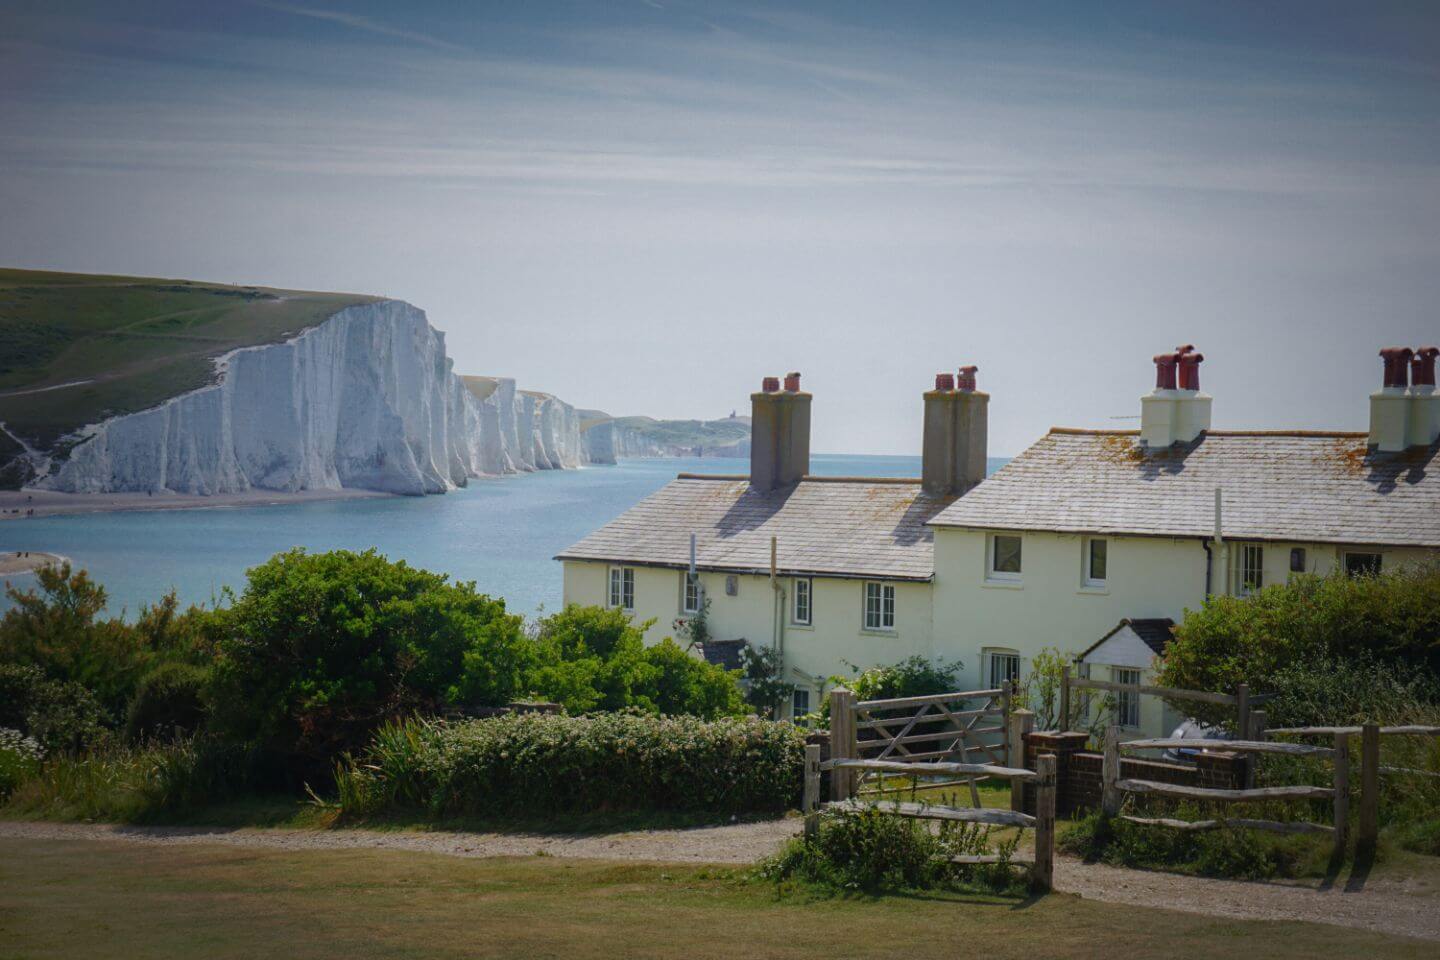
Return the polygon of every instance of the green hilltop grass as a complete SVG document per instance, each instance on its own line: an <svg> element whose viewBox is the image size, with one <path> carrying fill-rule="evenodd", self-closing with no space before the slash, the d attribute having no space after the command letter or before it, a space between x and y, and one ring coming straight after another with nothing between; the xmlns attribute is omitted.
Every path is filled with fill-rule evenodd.
<svg viewBox="0 0 1440 960"><path fill-rule="evenodd" d="M298 291L154 278L61 273L0 268L0 420L9 432L40 449L51 449L63 435L106 417L140 411L215 380L214 359L235 348L282 341L346 307L381 299L364 295ZM0 466L14 455L13 440L0 441Z"/></svg>

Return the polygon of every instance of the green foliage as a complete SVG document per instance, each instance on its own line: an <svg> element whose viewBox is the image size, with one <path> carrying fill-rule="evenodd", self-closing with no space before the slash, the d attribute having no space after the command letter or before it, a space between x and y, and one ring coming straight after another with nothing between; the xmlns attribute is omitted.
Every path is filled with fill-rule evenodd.
<svg viewBox="0 0 1440 960"><path fill-rule="evenodd" d="M222 637L214 670L214 722L218 730L235 742L254 743L306 765L363 745L382 722L416 713L434 713L466 696L508 698L517 692L507 657L524 655L527 642L520 628L520 618L506 614L503 602L476 592L473 583L450 584L447 577L388 561L373 550L360 553L341 551L313 555L296 548L250 570L244 594L216 615Z"/></svg>
<svg viewBox="0 0 1440 960"><path fill-rule="evenodd" d="M1044 647L1035 654L1030 663L1030 670L1012 703L1013 708L1032 710L1035 715L1035 730L1052 730L1061 728L1060 700L1063 677L1063 668L1073 663L1075 657L1062 654L1057 647Z"/></svg>
<svg viewBox="0 0 1440 960"><path fill-rule="evenodd" d="M997 845L996 852L1007 862L988 865L958 865L950 862L950 857L991 852L991 829L983 825L943 822L936 834L916 820L885 814L871 808L854 812L822 814L815 838L794 838L777 854L760 864L760 876L778 883L798 881L842 892L875 893L888 890L958 889L977 885L994 892L1018 892L1020 886L1008 863L1018 843L1018 834Z"/></svg>
<svg viewBox="0 0 1440 960"><path fill-rule="evenodd" d="M742 715L746 710L746 704L734 674L694 656L668 638L646 649L645 656L647 663L655 669L653 702L656 710L663 714L688 714L705 718Z"/></svg>
<svg viewBox="0 0 1440 960"><path fill-rule="evenodd" d="M45 752L38 742L17 730L0 726L0 801L5 800L18 785L34 777L39 771Z"/></svg>
<svg viewBox="0 0 1440 960"><path fill-rule="evenodd" d="M1229 827L1211 831L1187 831L1135 823L1117 818L1106 818L1097 812L1079 819L1058 843L1061 851L1093 861L1134 868L1165 868L1206 876L1251 879L1312 875L1322 871L1329 855L1329 840L1308 836L1278 836ZM1169 813L1179 819L1203 819L1210 815L1193 805L1180 804Z"/></svg>
<svg viewBox="0 0 1440 960"><path fill-rule="evenodd" d="M783 704L793 693L795 686L782 678L783 661L778 652L772 647L758 648L746 645L741 648L743 664L742 671L747 681L746 700L762 717L777 718Z"/></svg>
<svg viewBox="0 0 1440 960"><path fill-rule="evenodd" d="M418 720L382 726L364 755L339 763L335 780L343 814L362 817L399 809L422 809L436 816L612 811L700 811L720 813L780 812L798 802L804 753L803 733L791 725L752 719L701 720L693 717L657 717L625 712L582 717L539 714L517 714L455 724Z"/></svg>
<svg viewBox="0 0 1440 960"><path fill-rule="evenodd" d="M1286 669L1312 662L1358 659L1399 664L1433 673L1440 671L1440 566L1405 568L1377 576L1299 576L1287 583L1267 587L1251 598L1211 597L1199 611L1188 611L1168 649L1158 678L1161 685L1203 690L1228 692L1244 681L1256 692L1272 691Z"/></svg>
<svg viewBox="0 0 1440 960"><path fill-rule="evenodd" d="M929 660L916 654L893 665L874 667L863 671L852 667L856 675L846 683L859 700L887 699L929 695L959 690L958 675L964 665L959 661ZM831 678L837 683L841 678Z"/></svg>
<svg viewBox="0 0 1440 960"><path fill-rule="evenodd" d="M106 734L107 715L95 697L84 687L74 682L51 680L38 666L0 663L0 727L15 728L44 746L49 751L72 751L85 748L100 741Z"/></svg>
<svg viewBox="0 0 1440 960"><path fill-rule="evenodd" d="M177 734L192 734L199 728L207 713L206 695L210 674L207 668L184 662L168 662L154 669L142 679L128 708L125 731L127 738L162 737Z"/></svg>

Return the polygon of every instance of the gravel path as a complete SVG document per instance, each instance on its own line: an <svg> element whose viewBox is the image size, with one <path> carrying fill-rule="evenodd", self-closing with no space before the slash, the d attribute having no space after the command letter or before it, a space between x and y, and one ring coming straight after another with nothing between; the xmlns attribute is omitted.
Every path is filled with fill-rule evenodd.
<svg viewBox="0 0 1440 960"><path fill-rule="evenodd" d="M473 857L549 855L559 857L677 862L751 863L770 853L799 829L799 819L675 830L656 830L594 835L569 835L181 827L140 827L99 824L0 821L0 839L103 840L151 844L225 844L282 850L380 848ZM1088 899L1241 919L1309 921L1440 941L1440 872L1411 876L1383 874L1358 882L1341 880L1329 886L1314 882L1262 883L1206 879L1096 865L1061 857L1056 864L1056 889Z"/></svg>

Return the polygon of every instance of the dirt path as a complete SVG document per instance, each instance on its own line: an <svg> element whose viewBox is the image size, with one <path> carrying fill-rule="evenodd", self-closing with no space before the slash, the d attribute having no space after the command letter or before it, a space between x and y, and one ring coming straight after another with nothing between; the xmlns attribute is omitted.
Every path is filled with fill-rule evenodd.
<svg viewBox="0 0 1440 960"><path fill-rule="evenodd" d="M223 844L289 850L356 848L381 848L472 857L549 855L558 857L676 862L751 863L770 853L799 828L799 819L722 826L595 835L568 835L180 827L137 827L97 824L0 822L0 838L105 840L151 844ZM1056 889L1088 899L1240 919L1289 920L1331 924L1440 941L1440 871L1403 876L1398 871L1326 885L1317 883L1260 883L1205 879L1095 865L1061 857L1056 867Z"/></svg>

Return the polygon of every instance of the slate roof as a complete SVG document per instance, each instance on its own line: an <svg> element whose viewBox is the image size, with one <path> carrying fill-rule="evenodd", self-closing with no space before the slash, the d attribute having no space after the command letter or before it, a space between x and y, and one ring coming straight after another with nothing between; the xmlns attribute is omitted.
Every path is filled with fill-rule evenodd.
<svg viewBox="0 0 1440 960"><path fill-rule="evenodd" d="M1090 431L1056 428L932 520L936 526L1197 537L1214 535L1214 488L1223 490L1223 536L1233 539L1440 547L1440 444L1394 453L1367 452L1365 434L1346 433L1209 431L1190 443L1150 452L1138 444L1136 431Z"/></svg>
<svg viewBox="0 0 1440 960"><path fill-rule="evenodd" d="M1075 658L1079 662L1127 626L1142 640L1151 651L1158 655L1163 655L1166 646L1173 637L1174 620L1170 618L1127 618L1121 620L1117 625Z"/></svg>
<svg viewBox="0 0 1440 960"><path fill-rule="evenodd" d="M747 478L683 475L558 555L558 560L596 560L683 568L689 565L689 534L697 535L697 565L704 570L769 573L771 536L777 537L778 569L783 573L918 580L933 578L933 533L925 523L955 499L923 494L918 480L814 477L774 492L752 491Z"/></svg>

